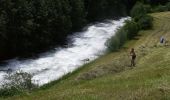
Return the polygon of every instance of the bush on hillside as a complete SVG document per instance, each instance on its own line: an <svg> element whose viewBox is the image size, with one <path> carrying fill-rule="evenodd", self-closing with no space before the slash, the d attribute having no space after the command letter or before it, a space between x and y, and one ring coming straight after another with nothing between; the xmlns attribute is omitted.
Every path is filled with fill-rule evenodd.
<svg viewBox="0 0 170 100"><path fill-rule="evenodd" d="M152 24L153 18L149 15L145 15L141 17L137 23L139 24L140 28L145 30L148 29L152 28L153 25Z"/></svg>
<svg viewBox="0 0 170 100"><path fill-rule="evenodd" d="M106 46L107 44L108 50L109 52L118 51L116 50L120 49L121 46L129 39L133 39L137 34L139 30L138 24L134 21L132 20L130 21L126 21L126 24L116 32L116 33L112 38L108 40Z"/></svg>
<svg viewBox="0 0 170 100"><path fill-rule="evenodd" d="M112 38L108 40L107 44L108 50L109 52L116 51L120 48L120 41L117 35L116 33L116 35L112 37Z"/></svg>
<svg viewBox="0 0 170 100"><path fill-rule="evenodd" d="M148 29L152 27L152 22L153 20L151 16L147 15L147 13L152 12L152 10L151 6L142 4L143 3L137 2L134 7L133 7L131 11L131 15L134 20L139 26L140 29ZM131 35L127 35L131 37L128 38L134 37L133 36L134 33L134 36L136 31L138 31L138 28L134 26L138 26L136 25L135 24L133 21L134 24L130 25L126 25L129 26L135 25L132 27L137 30L134 30L134 32L132 31L130 32L133 32L129 34L133 34Z"/></svg>
<svg viewBox="0 0 170 100"><path fill-rule="evenodd" d="M151 5L147 4L148 5L143 5L146 11L146 13L151 13L152 12L152 8Z"/></svg>
<svg viewBox="0 0 170 100"><path fill-rule="evenodd" d="M168 10L166 6L162 5L158 5L153 11L154 12L163 12Z"/></svg>
<svg viewBox="0 0 170 100"><path fill-rule="evenodd" d="M13 74L7 74L5 77L5 81L1 84L3 84L1 89L0 90L0 96L2 97L11 96L22 93L31 91L32 90L38 87L36 86L38 85L33 84L32 81L32 75L28 73L20 71L18 72L17 72Z"/></svg>
<svg viewBox="0 0 170 100"><path fill-rule="evenodd" d="M131 13L131 17L135 18L136 20L141 19L139 18L147 13L147 11L144 6L141 2L137 2L132 9L130 13Z"/></svg>
<svg viewBox="0 0 170 100"><path fill-rule="evenodd" d="M116 32L115 36L112 37L107 43L108 51L115 51L119 49L126 41L126 40L131 39L132 39L138 34L139 30L144 29L144 30L146 29L150 29L152 27L152 23L153 19L150 15L147 15L147 13L152 12L152 9L150 5L145 5L140 2L137 2L133 8L132 7L131 14L132 20L130 21L126 21L126 24L120 29Z"/></svg>
<svg viewBox="0 0 170 100"><path fill-rule="evenodd" d="M169 1L166 5L168 11L170 11L170 3Z"/></svg>
<svg viewBox="0 0 170 100"><path fill-rule="evenodd" d="M119 47L120 47L125 43L128 38L127 36L128 34L127 35L127 30L123 29L120 29L118 30L116 36L117 34L117 38L119 38Z"/></svg>
<svg viewBox="0 0 170 100"><path fill-rule="evenodd" d="M131 21L127 21L125 26L123 27L125 31L126 29L127 34L126 32L128 39L133 39L137 34L139 30L139 27L137 23L133 20Z"/></svg>

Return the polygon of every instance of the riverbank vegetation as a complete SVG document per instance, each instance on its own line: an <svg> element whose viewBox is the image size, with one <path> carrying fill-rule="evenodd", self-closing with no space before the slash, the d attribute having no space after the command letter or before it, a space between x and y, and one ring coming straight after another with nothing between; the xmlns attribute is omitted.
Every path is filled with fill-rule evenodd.
<svg viewBox="0 0 170 100"><path fill-rule="evenodd" d="M136 2L136 3L132 8L130 12L130 15L132 19L128 21L126 21L125 25L117 31L115 35L110 39L109 39L107 43L108 51L110 52L119 50L126 41L128 40L135 39L133 38L139 34L137 33L141 30L145 30L153 28L152 27L153 18L149 15L149 13L160 12L166 11L170 11L170 2L162 2L162 5L157 2L147 1L149 2L143 1L141 2Z"/></svg>
<svg viewBox="0 0 170 100"><path fill-rule="evenodd" d="M107 43L108 51L110 51L110 52L119 50L124 44L127 40L130 40L135 38L135 36L137 36L139 31L142 30L144 30L152 28L152 24L153 18L149 15L148 14L149 9L150 11L150 6L148 9L143 3L139 2L137 2L132 9L130 13L131 17L131 20L126 21L125 25L119 29L118 30L114 36L110 39L109 39Z"/></svg>
<svg viewBox="0 0 170 100"><path fill-rule="evenodd" d="M0 95L0 97L7 97L15 95L20 94L28 93L38 88L38 85L37 85L32 82L32 77L34 77L30 74L25 72L19 71L18 71L14 73L8 73L6 74L8 75L4 76L4 80L5 81L1 82Z"/></svg>

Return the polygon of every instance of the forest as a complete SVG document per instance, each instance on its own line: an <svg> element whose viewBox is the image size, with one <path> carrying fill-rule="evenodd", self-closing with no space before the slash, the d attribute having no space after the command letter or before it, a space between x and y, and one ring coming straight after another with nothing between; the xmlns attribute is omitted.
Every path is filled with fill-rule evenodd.
<svg viewBox="0 0 170 100"><path fill-rule="evenodd" d="M67 39L66 37L74 32L81 30L85 26L90 23L97 21L101 21L105 19L116 19L121 17L130 15L130 11L136 2L140 1L146 4L148 4L154 7L156 5L163 5L170 0L0 0L0 60L3 60L18 56L30 55L33 53L38 53L49 49L55 46L63 45L67 43Z"/></svg>

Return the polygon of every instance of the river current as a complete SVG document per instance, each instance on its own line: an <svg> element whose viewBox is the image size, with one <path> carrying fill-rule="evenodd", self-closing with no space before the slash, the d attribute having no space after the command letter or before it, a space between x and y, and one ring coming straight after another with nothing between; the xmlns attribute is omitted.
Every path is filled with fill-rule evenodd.
<svg viewBox="0 0 170 100"><path fill-rule="evenodd" d="M105 44L106 44L106 41L114 35L118 29L124 25L125 20L130 19L128 18L122 18L119 20L110 20L106 22L97 23L93 25L88 26L87 29L81 32L76 33L69 37L70 41L71 41L70 46L66 47L61 47L55 48L55 51L46 53L41 55L39 58L35 59L20 60L16 58L17 59L8 60L6 65L4 66L0 66L1 70L3 70L12 69L14 74L15 71L21 70L25 72L27 72L33 75L33 77L32 81L37 84L42 85L50 82L51 81L56 80L60 78L64 75L75 70L80 67L84 64L94 60L100 56L104 54L107 48ZM6 72L1 71L0 74L0 79L1 83L4 79L5 74L6 76Z"/></svg>

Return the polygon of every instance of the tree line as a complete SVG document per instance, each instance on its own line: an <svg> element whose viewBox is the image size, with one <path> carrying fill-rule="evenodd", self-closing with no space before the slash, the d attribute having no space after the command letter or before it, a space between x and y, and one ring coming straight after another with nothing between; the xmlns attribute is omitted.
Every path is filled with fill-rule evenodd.
<svg viewBox="0 0 170 100"><path fill-rule="evenodd" d="M118 18L122 16L125 16L129 14L130 10L136 2L138 0L0 0L0 58L1 60L17 56L20 56L28 54L40 52L43 50L45 50L57 45L62 45L66 43L66 37L73 32L79 30L84 26L91 22L111 18ZM166 0L141 0L144 2L156 4L159 3L165 3Z"/></svg>

